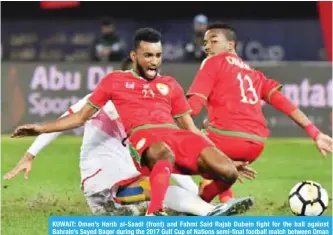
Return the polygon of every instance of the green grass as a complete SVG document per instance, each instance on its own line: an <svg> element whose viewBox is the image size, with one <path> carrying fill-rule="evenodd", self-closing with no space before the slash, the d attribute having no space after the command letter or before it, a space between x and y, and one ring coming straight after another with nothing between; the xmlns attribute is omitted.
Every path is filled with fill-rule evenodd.
<svg viewBox="0 0 333 235"><path fill-rule="evenodd" d="M16 235L20 234L31 235L47 234L47 221L49 215L89 215L89 211L80 188L79 165L79 152L81 141L81 137L62 136L41 152L35 161L28 180L23 180L23 173L10 181L2 181L2 233L6 235ZM262 156L252 165L258 172L258 178L251 182L247 181L243 184L237 183L233 188L236 195L241 196L252 195L255 199L255 207L245 215L291 215L287 202L288 194L293 185L299 181L306 180L313 180L322 184L327 190L330 196L330 206L324 215L332 215L331 201L332 189L332 158L322 159L315 147L310 141L302 139L271 139L267 144ZM16 164L33 140L32 138L18 139L14 140L2 135L2 157L1 164L2 176ZM194 179L198 181L199 177Z"/></svg>

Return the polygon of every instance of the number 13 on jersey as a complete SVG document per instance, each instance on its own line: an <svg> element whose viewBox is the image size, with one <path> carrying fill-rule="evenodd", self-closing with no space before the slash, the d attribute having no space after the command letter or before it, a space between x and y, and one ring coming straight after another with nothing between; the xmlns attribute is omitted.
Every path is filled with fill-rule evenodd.
<svg viewBox="0 0 333 235"><path fill-rule="evenodd" d="M253 105L257 103L259 100L257 93L253 85L253 83L250 77L247 75L242 76L242 74L240 73L238 73L237 78L239 80L239 84L241 96L241 102ZM247 95L248 91L250 93L252 93L252 97L248 97ZM246 82L248 84L246 87L248 86L248 88L246 90L245 87Z"/></svg>

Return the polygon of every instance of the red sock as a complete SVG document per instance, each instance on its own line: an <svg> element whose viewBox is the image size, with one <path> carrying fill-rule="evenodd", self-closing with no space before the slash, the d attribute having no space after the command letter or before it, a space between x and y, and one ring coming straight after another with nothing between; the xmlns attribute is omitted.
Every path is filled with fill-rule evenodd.
<svg viewBox="0 0 333 235"><path fill-rule="evenodd" d="M173 168L172 164L168 161L164 160L159 160L154 166L152 170L150 175L151 193L151 200L148 208L148 212L149 214L155 212L160 209L163 209L163 203L167 189L169 186L170 182L170 178Z"/></svg>
<svg viewBox="0 0 333 235"><path fill-rule="evenodd" d="M220 194L219 195L219 201L222 203L224 203L228 200L234 198L234 196L231 190L231 188L229 188L229 189Z"/></svg>
<svg viewBox="0 0 333 235"><path fill-rule="evenodd" d="M221 181L213 181L213 182L206 186L203 190L202 194L200 195L203 200L209 203L210 202L214 199L214 197L218 195L218 194L227 190L231 187L231 185Z"/></svg>

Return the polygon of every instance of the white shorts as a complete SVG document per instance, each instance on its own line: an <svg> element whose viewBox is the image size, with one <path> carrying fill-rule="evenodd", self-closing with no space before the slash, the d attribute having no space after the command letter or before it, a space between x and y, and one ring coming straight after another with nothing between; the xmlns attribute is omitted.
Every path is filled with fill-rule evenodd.
<svg viewBox="0 0 333 235"><path fill-rule="evenodd" d="M121 207L117 203L116 196L119 186L126 185L142 177L141 174L134 165L133 160L127 147L112 145L112 146L112 150L103 148L96 148L92 151L85 152L81 152L80 168L81 176L81 188L83 191L91 211L95 214L109 212ZM190 176L176 175L172 173L172 178L176 181L178 185L191 192L194 194L198 194L198 188Z"/></svg>
<svg viewBox="0 0 333 235"><path fill-rule="evenodd" d="M133 179L137 179L141 175L134 165L132 158L128 150L124 149L121 153L119 151L115 152L105 151L91 151L89 156L81 156L80 166L81 180L81 188L93 213L96 211L101 211L103 206L113 202L119 185L126 183L130 183Z"/></svg>

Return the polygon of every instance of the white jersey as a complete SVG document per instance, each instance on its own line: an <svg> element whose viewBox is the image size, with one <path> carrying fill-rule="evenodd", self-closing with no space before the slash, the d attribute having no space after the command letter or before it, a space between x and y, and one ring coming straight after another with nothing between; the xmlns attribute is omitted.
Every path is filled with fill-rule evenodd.
<svg viewBox="0 0 333 235"><path fill-rule="evenodd" d="M83 139L80 154L80 164L81 186L86 196L92 195L110 188L121 181L130 179L140 175L134 164L129 150L129 146L124 146L123 141L126 137L126 132L113 103L109 100L108 103L92 116L92 118L85 123ZM54 133L43 134L37 137L37 138L28 150L28 152L35 156L62 132ZM172 178L181 186L190 191L197 193L198 189L196 185L190 177L172 174ZM79 111L87 102L91 94L89 94L75 104L71 106L67 112L62 115L62 117ZM118 189L114 187L115 191Z"/></svg>
<svg viewBox="0 0 333 235"><path fill-rule="evenodd" d="M133 162L129 149L128 142L122 143L126 137L126 131L113 104L110 100L108 103L92 116L90 120L86 121L84 127L84 131L80 154L80 165L81 187L86 196L102 191L121 181L129 179L140 175ZM29 149L28 152L36 156L40 150L47 145L61 133L51 133L49 134L44 134L38 137ZM86 104L91 94L89 94L75 104L70 107L68 111L62 116L77 112Z"/></svg>
<svg viewBox="0 0 333 235"><path fill-rule="evenodd" d="M99 150L103 152L108 151L117 152L116 145L118 148L120 143L126 138L126 134L123 126L119 118L119 116L112 102L110 100L106 105L93 115L90 120L87 121L84 126L84 131L82 144L81 149L81 160L84 160L88 158L89 155L93 150L95 153ZM69 113L75 113L79 111L86 103L91 94L89 94L82 99L78 102L69 108ZM125 148L121 148L120 152L121 151Z"/></svg>
<svg viewBox="0 0 333 235"><path fill-rule="evenodd" d="M90 195L105 189L121 181L129 179L140 175L133 162L129 149L127 141L123 142L127 136L123 125L120 120L119 116L114 105L110 100L100 110L93 115L91 119L86 122L84 128L84 132L80 155L81 184L85 194ZM78 112L87 102L90 95L88 95L74 105L70 107L69 112Z"/></svg>

